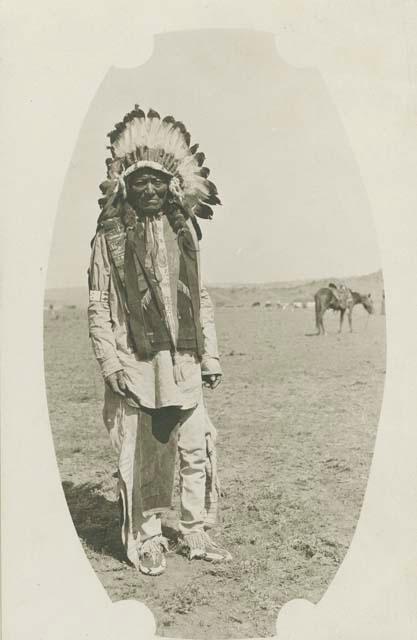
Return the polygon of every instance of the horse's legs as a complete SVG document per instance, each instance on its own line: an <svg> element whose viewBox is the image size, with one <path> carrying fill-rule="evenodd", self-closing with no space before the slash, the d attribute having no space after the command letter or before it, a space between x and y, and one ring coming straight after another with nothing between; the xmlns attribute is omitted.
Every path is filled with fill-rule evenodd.
<svg viewBox="0 0 417 640"><path fill-rule="evenodd" d="M320 324L320 332L322 335L326 335L326 333L323 320L324 312L325 311L321 311L320 314L319 322Z"/></svg>
<svg viewBox="0 0 417 640"><path fill-rule="evenodd" d="M319 300L317 296L315 296L315 318L317 331L317 335L321 335L320 318L320 304Z"/></svg>
<svg viewBox="0 0 417 640"><path fill-rule="evenodd" d="M348 317L350 332L352 332L353 331L352 326L352 313L353 309L351 307L348 311Z"/></svg>
<svg viewBox="0 0 417 640"><path fill-rule="evenodd" d="M343 322L345 313L345 309L340 309L340 318L339 333L343 332L342 331Z"/></svg>
<svg viewBox="0 0 417 640"><path fill-rule="evenodd" d="M318 296L315 296L315 315L317 331L317 335L325 334L325 328L324 330L323 320L324 310L323 310L321 301Z"/></svg>

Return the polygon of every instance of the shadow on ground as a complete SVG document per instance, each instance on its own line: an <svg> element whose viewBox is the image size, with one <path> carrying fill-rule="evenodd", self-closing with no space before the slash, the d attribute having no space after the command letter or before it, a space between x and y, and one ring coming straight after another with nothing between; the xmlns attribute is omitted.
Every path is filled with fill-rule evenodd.
<svg viewBox="0 0 417 640"><path fill-rule="evenodd" d="M124 563L126 559L120 538L120 516L117 502L109 501L100 491L102 486L98 483L85 483L76 485L72 482L64 481L62 485L71 516L78 535L87 546L93 551L110 556Z"/></svg>
<svg viewBox="0 0 417 640"><path fill-rule="evenodd" d="M128 563L121 541L120 532L120 514L117 502L108 500L102 493L102 485L98 483L85 483L76 485L72 482L64 481L62 485L67 503L77 534L87 547L95 552L109 556L121 562ZM178 530L169 522L162 522L162 532L170 541L173 546L178 542Z"/></svg>

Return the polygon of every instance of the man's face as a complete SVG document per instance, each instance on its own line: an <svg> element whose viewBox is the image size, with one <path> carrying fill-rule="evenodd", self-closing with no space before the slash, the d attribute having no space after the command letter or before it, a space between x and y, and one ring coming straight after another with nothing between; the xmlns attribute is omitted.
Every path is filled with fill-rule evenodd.
<svg viewBox="0 0 417 640"><path fill-rule="evenodd" d="M169 177L162 173L155 170L146 168L135 172L127 179L127 199L129 203L138 213L151 214L159 213L164 207L167 198Z"/></svg>

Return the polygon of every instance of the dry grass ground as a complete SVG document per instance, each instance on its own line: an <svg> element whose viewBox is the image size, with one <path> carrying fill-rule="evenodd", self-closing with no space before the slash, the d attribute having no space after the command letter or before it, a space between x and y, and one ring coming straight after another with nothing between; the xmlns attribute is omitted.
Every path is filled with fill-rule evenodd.
<svg viewBox="0 0 417 640"><path fill-rule="evenodd" d="M277 613L284 602L300 596L316 602L327 588L343 558L352 538L365 490L383 392L385 368L385 325L383 316L368 317L360 308L354 311L354 334L337 335L337 317L329 312L324 318L330 333L325 337L308 336L314 331L314 310L283 312L276 309L222 307L216 311L225 382L215 391L206 394L210 414L219 431L219 463L223 488L222 525L214 535L234 554L234 561L226 566L187 561L175 554L168 558L168 571L157 579L146 578L124 563L118 535L118 515L113 474L117 464L101 420L102 384L89 344L84 310L66 308L57 319L45 319L45 357L49 410L60 471L71 515L84 549L101 582L113 600L132 598L144 601L155 614L159 635L201 638L255 637L273 635ZM170 512L169 524L175 528L175 511Z"/></svg>

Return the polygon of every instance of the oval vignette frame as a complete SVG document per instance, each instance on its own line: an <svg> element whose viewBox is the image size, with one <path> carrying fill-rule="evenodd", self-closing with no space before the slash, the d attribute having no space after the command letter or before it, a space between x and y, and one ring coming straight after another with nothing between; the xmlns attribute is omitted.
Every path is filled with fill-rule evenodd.
<svg viewBox="0 0 417 640"><path fill-rule="evenodd" d="M369 254L375 253L375 236L365 192L358 175L358 170L341 123L317 70L296 68L281 59L272 33L238 29L208 30L199 29L155 35L153 54L143 64L121 69L112 68L104 78L87 110L64 186L57 218L53 248L66 242L75 247L74 232L78 237L93 220L91 196L98 190L90 175L104 163L98 152L87 153L85 139L90 149L101 149L101 132L129 106L139 101L143 108L156 107L161 114L172 113L189 125L193 143L199 141L207 156L212 178L219 187L226 211L216 211L213 224L202 225L204 237L204 257L209 259L219 242L217 224L221 223L222 237L228 239L228 268L236 249L233 231L238 224L250 226L253 209L257 207L257 229L270 229L267 240L263 232L260 239L252 231L251 246L263 252L257 262L267 263L265 282L289 262L301 262L300 251L310 258L302 268L309 274L319 260L314 249L321 236L313 235L323 225L330 236L345 231L344 243L360 253L364 244ZM354 268L344 257L338 243L331 244L323 261L336 265L341 253L344 270ZM236 159L236 150L242 139L242 123L251 151L243 167ZM245 190L245 207L230 184L252 184L263 184L262 199L258 189ZM82 484L83 473L73 475L61 459L62 483ZM276 237L286 228L286 245L293 247L290 258L283 252ZM281 227L271 220L270 205L271 200L278 211L283 211ZM58 448L62 448L58 414L54 414L53 430ZM230 117L219 118L216 108L221 103L224 114L237 114L237 123ZM197 97L207 88L211 88L200 108L195 106ZM364 238L360 244L352 230L359 223ZM98 576L102 579L103 563L91 561ZM118 587L108 585L110 598L119 598ZM320 580L322 585L328 583L330 571L323 570ZM69 508L76 522L75 498L69 499ZM152 608L145 595L139 592L134 597ZM270 181L271 175L280 177L280 186L277 190ZM313 521L310 528L318 535L326 535ZM178 588L187 584L178 567ZM311 582L306 574L302 582L306 590L311 590ZM144 87L145 104L139 100L138 87ZM303 186L304 197L294 200L294 194ZM59 262L51 257L53 272L59 271ZM293 355L291 351L280 354L284 362ZM279 483L280 474L272 472L270 478ZM219 610L220 602L212 602L211 611ZM340 208L339 195L344 194L346 204ZM50 389L50 401L55 404L54 396L58 391ZM74 247L71 260L75 263L79 259ZM155 610L154 616L161 622L162 611ZM316 188L314 204L310 200L310 192ZM218 142L209 148L211 134ZM317 156L321 158L320 167L313 166ZM335 516L329 504L328 520ZM181 70L186 81L176 80ZM65 221L72 215L75 221L70 225ZM375 391L378 395L382 382L377 382ZM339 206L339 214L327 215ZM126 574L127 584L136 579ZM52 376L48 357L48 380ZM269 253L271 237L274 254ZM356 205L358 212L347 214ZM368 417L375 429L374 416ZM301 526L299 536L307 535ZM297 224L294 238L293 217ZM233 635L232 629L227 629L228 637ZM284 506L283 521L288 516ZM176 634L179 620L174 620ZM288 420L285 413L280 422ZM286 392L278 386L280 395ZM295 117L288 114L293 109Z"/></svg>

